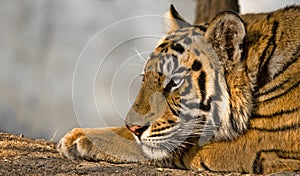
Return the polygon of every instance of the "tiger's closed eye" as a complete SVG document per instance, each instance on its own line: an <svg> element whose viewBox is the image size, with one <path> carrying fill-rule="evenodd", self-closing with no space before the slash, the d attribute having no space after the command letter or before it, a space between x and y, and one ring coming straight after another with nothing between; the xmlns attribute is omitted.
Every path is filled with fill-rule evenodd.
<svg viewBox="0 0 300 176"><path fill-rule="evenodd" d="M171 78L169 82L164 89L165 92L172 92L177 89L183 84L184 80L185 79L177 77L175 78Z"/></svg>

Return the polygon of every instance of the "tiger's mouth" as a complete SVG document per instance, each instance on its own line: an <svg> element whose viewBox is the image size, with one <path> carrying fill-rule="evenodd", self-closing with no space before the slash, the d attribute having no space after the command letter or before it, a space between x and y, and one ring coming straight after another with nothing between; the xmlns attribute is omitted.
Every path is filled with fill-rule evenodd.
<svg viewBox="0 0 300 176"><path fill-rule="evenodd" d="M139 135L133 134L135 135L133 135L136 141L141 147L143 151L146 155L148 157L151 159L159 159L168 158L175 154L182 148L186 148L186 144L192 144L187 142L187 137L185 136L183 137L178 134L182 134L182 129L178 126L179 127L175 127L167 132L156 134L151 133L150 127L149 127Z"/></svg>
<svg viewBox="0 0 300 176"><path fill-rule="evenodd" d="M160 159L168 157L170 154L171 147L168 147L168 140L170 140L166 137L164 137L164 134L160 134L159 136L155 137L151 137L149 128L140 135L135 134L133 135L136 141L141 147L143 151L146 155L148 157L151 159Z"/></svg>

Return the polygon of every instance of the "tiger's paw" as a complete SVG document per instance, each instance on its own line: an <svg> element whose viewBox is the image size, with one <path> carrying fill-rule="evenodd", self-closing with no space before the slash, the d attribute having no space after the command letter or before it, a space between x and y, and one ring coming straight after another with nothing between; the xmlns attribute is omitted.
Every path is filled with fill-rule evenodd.
<svg viewBox="0 0 300 176"><path fill-rule="evenodd" d="M62 156L71 159L86 159L91 157L88 157L88 150L92 144L85 134L83 130L80 128L74 128L74 129L66 134L59 142L57 146L57 149Z"/></svg>
<svg viewBox="0 0 300 176"><path fill-rule="evenodd" d="M57 149L62 156L69 159L84 159L92 161L104 161L116 163L122 163L135 162L145 160L144 156L141 150L134 140L127 139L129 134L129 133L126 127L114 127L110 128L95 128L97 129L89 128L75 128L71 131L66 134L59 142L57 146Z"/></svg>

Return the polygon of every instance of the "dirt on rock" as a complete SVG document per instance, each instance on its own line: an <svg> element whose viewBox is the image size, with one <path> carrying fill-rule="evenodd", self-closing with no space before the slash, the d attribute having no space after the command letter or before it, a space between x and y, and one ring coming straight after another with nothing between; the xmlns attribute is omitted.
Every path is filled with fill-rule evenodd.
<svg viewBox="0 0 300 176"><path fill-rule="evenodd" d="M49 141L37 139L32 139L25 137L0 132L0 175L23 175L21 176L30 175L133 175L162 175L179 176L202 175L241 175L236 173L227 173L227 174L207 172L197 172L189 170L184 170L164 168L158 168L153 166L136 164L115 164L104 162L94 162L82 160L69 160L61 157L56 149L56 143Z"/></svg>

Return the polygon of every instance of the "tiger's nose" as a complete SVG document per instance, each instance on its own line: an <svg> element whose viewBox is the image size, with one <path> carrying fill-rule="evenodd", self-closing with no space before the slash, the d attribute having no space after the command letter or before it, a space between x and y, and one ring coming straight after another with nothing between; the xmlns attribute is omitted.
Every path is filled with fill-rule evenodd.
<svg viewBox="0 0 300 176"><path fill-rule="evenodd" d="M143 132L150 126L148 125L144 126L136 125L126 125L129 130L133 133L140 139L142 134L143 134Z"/></svg>

